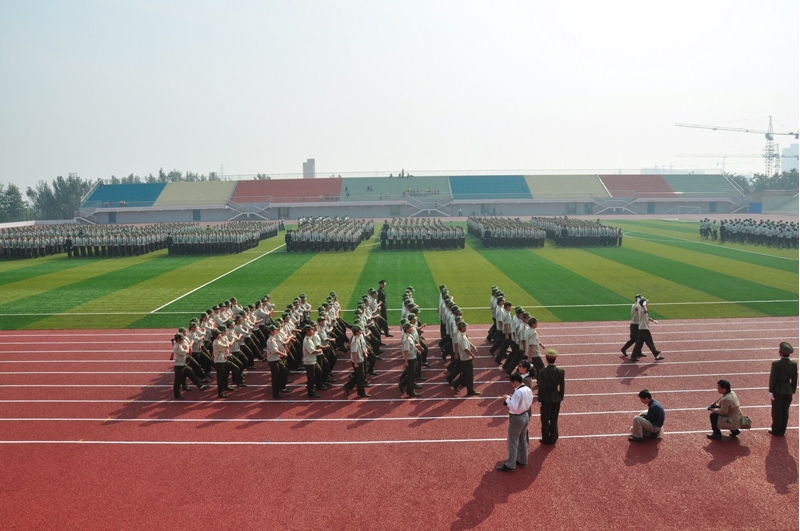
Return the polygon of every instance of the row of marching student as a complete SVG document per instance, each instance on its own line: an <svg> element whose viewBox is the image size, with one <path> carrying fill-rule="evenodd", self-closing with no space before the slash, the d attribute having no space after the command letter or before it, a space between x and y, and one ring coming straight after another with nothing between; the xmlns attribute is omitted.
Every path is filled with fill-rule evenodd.
<svg viewBox="0 0 800 531"><path fill-rule="evenodd" d="M318 309L318 317L314 320L310 315L312 308L303 293L286 306L282 314L277 316L269 295L252 304L240 306L235 298L222 302L190 321L188 329L180 328L172 341L175 376L174 385L174 398L181 398L181 389L188 390L187 377L199 388L204 390L214 371L216 375L218 398L228 398L228 392L234 390L229 379L238 388L246 387L247 372L255 367L256 360L268 363L272 377L271 389L273 398L281 398L291 390L287 387L289 371L306 373L306 390L309 397L320 398L318 391L329 390L334 383L333 368L337 361L336 350L345 351L353 347L345 332L352 327L340 317L341 308L335 292L331 292L324 303ZM363 385L359 386L359 395L368 396L363 390L367 374L375 375L374 366L383 344L380 338L382 328L389 330L379 312L381 302L377 302L377 291L370 289L370 293L364 296L354 312L354 337L358 335L356 343L363 358ZM354 386L358 380L355 370L350 379Z"/></svg>

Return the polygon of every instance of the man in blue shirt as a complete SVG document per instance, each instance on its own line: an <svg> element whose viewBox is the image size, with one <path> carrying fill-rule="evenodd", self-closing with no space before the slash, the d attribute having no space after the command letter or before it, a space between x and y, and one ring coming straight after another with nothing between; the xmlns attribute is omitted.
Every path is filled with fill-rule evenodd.
<svg viewBox="0 0 800 531"><path fill-rule="evenodd" d="M650 438L659 438L661 434L663 425L665 418L665 412L663 406L657 401L652 398L651 394L648 390L644 389L637 394L641 402L646 405L648 409L633 419L633 423L629 440L633 442L642 442L644 438L646 432Z"/></svg>

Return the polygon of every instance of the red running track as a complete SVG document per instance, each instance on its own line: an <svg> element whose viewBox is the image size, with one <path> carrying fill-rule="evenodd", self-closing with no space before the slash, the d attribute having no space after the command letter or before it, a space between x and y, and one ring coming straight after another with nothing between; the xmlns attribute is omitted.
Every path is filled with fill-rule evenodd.
<svg viewBox="0 0 800 531"><path fill-rule="evenodd" d="M20 331L0 333L0 440L4 470L0 503L4 529L196 529L200 528L279 529L538 529L710 529L721 527L786 530L798 528L798 409L793 405L787 438L772 437L765 431L769 424L768 374L780 340L798 344L798 318L665 321L653 327L654 338L667 360L656 363L649 357L636 364L621 358L618 349L627 338L627 322L543 324L539 329L542 342L561 351L558 364L566 369L566 396L559 423L561 438L554 448L535 443L539 428L537 405L532 419L529 467L504 475L493 468L505 459L506 409L495 398L510 391L507 379L494 365L484 340L486 326L470 326L472 341L480 347L475 377L481 397L455 396L447 386L436 343L438 326L427 331L433 368L427 371L421 399L401 399L396 383L402 363L396 350L399 337L389 338L368 399L345 398L339 387L328 391L318 400L304 399L304 375L294 375L292 400L270 400L265 364L248 374L248 386L219 401L214 390L188 392L184 401L171 400L170 331ZM717 398L715 381L729 378L755 428L734 440L708 441L708 405ZM626 441L632 417L643 409L635 394L646 387L667 409L664 439L637 444ZM344 365L336 378L345 381Z"/></svg>

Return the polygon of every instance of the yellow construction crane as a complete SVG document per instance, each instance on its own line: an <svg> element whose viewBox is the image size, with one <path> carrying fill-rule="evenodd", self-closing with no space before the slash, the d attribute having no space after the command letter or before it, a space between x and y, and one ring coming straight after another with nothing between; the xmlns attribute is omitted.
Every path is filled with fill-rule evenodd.
<svg viewBox="0 0 800 531"><path fill-rule="evenodd" d="M796 139L800 138L799 132L775 132L773 129L772 118L770 115L768 131L743 128L736 128L720 126L696 124L676 123L675 125L679 127L683 127L707 129L724 131L743 132L749 133L764 134L766 139L766 145L763 152L763 156L765 161L765 175L771 177L780 166L780 160L781 156L778 152L774 140L774 135L791 135Z"/></svg>

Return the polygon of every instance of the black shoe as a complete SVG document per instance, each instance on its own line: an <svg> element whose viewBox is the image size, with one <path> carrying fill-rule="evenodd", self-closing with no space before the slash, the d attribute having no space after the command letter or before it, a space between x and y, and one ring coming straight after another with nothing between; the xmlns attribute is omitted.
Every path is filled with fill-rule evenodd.
<svg viewBox="0 0 800 531"><path fill-rule="evenodd" d="M228 395L225 393L218 393L218 398L228 398Z"/></svg>
<svg viewBox="0 0 800 531"><path fill-rule="evenodd" d="M346 398L349 397L351 390L344 386L342 387L343 391L345 394Z"/></svg>
<svg viewBox="0 0 800 531"><path fill-rule="evenodd" d="M771 428L767 430L769 434L774 435L772 436L782 437L785 435L783 434L779 434L774 432L772 428Z"/></svg>
<svg viewBox="0 0 800 531"><path fill-rule="evenodd" d="M377 376L377 374L373 369L373 371L369 371L366 373L373 376Z"/></svg>
<svg viewBox="0 0 800 531"><path fill-rule="evenodd" d="M422 363L422 366L427 368L431 368L430 363L429 365L426 361L426 363Z"/></svg>
<svg viewBox="0 0 800 531"><path fill-rule="evenodd" d="M371 397L371 394L367 393L363 393L365 394L360 394L357 396L362 397Z"/></svg>
<svg viewBox="0 0 800 531"><path fill-rule="evenodd" d="M660 361L665 359L664 356L658 355L658 354L653 358L657 361Z"/></svg>
<svg viewBox="0 0 800 531"><path fill-rule="evenodd" d="M478 396L482 394L478 391L477 391L474 390L467 393L467 396Z"/></svg>
<svg viewBox="0 0 800 531"><path fill-rule="evenodd" d="M456 386L458 385L454 386L450 386L453 388L455 394L458 394L460 391L460 386Z"/></svg>
<svg viewBox="0 0 800 531"><path fill-rule="evenodd" d="M632 442L643 442L644 440L644 438L640 437L630 436L628 440Z"/></svg>
<svg viewBox="0 0 800 531"><path fill-rule="evenodd" d="M715 440L721 440L723 435L715 433L713 434L708 434L707 437L708 439Z"/></svg>
<svg viewBox="0 0 800 531"><path fill-rule="evenodd" d="M422 386L418 384L414 384L413 388L416 389L422 389Z"/></svg>
<svg viewBox="0 0 800 531"><path fill-rule="evenodd" d="M185 397L181 395L176 395L178 396L174 396L174 399L184 399Z"/></svg>
<svg viewBox="0 0 800 531"><path fill-rule="evenodd" d="M225 389L225 391L234 391L234 388L229 386L228 385Z"/></svg>
<svg viewBox="0 0 800 531"><path fill-rule="evenodd" d="M365 388L369 388L373 386L373 384L369 383L365 383L364 386Z"/></svg>
<svg viewBox="0 0 800 531"><path fill-rule="evenodd" d="M497 471L506 472L513 471L514 469L508 467L504 464L500 466L498 466L494 469Z"/></svg>
<svg viewBox="0 0 800 531"><path fill-rule="evenodd" d="M198 390L203 390L209 387L209 386L204 384L199 387L198 386Z"/></svg>
<svg viewBox="0 0 800 531"><path fill-rule="evenodd" d="M622 348L620 349L623 356L624 357L628 357L628 354L624 348Z"/></svg>
<svg viewBox="0 0 800 531"><path fill-rule="evenodd" d="M516 465L520 467L524 468L528 465L527 464L523 464L518 461L516 461Z"/></svg>
<svg viewBox="0 0 800 531"><path fill-rule="evenodd" d="M237 384L236 387L239 388L243 388L247 387L247 384L245 383L240 383L242 384Z"/></svg>
<svg viewBox="0 0 800 531"><path fill-rule="evenodd" d="M421 395L420 393L414 392L407 395L408 398L413 398L420 397Z"/></svg>
<svg viewBox="0 0 800 531"><path fill-rule="evenodd" d="M284 393L289 393L292 391L288 388L283 388L285 389L281 389L280 392L286 394Z"/></svg>
<svg viewBox="0 0 800 531"><path fill-rule="evenodd" d="M384 335L386 336L384 337L394 337L393 334L388 333Z"/></svg>
<svg viewBox="0 0 800 531"><path fill-rule="evenodd" d="M735 438L736 437L741 433L739 429L735 429L737 430L733 430L730 432L730 436Z"/></svg>
<svg viewBox="0 0 800 531"><path fill-rule="evenodd" d="M423 382L428 380L427 378L423 377L418 377L414 379L416 380L414 381L419 382Z"/></svg>
<svg viewBox="0 0 800 531"><path fill-rule="evenodd" d="M375 357L376 361L383 361L383 357L382 359L381 357L376 355Z"/></svg>
<svg viewBox="0 0 800 531"><path fill-rule="evenodd" d="M308 396L310 398L321 398L321 395L315 392L311 392L313 393L309 393Z"/></svg>
<svg viewBox="0 0 800 531"><path fill-rule="evenodd" d="M279 399L284 398L282 394L277 394L279 395L273 395L273 399Z"/></svg>

